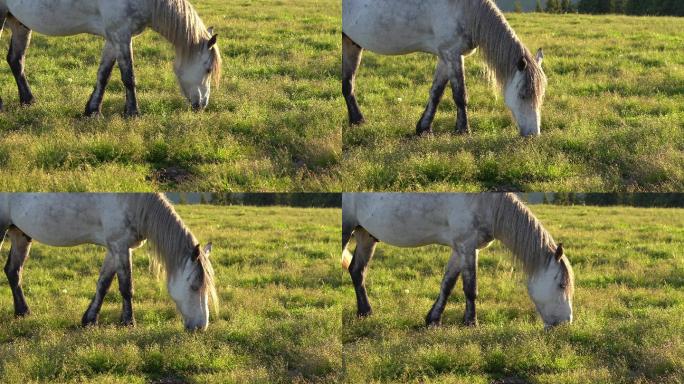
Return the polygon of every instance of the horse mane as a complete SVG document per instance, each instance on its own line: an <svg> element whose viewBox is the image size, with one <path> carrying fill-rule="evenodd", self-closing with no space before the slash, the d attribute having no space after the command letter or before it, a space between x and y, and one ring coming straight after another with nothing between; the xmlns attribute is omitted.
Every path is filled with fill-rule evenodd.
<svg viewBox="0 0 684 384"><path fill-rule="evenodd" d="M169 201L161 194L136 194L134 201L135 214L137 215L139 230L151 245L151 265L153 270L159 274L162 270L166 271L167 278L185 265L187 259L193 256L195 248L199 246L199 242L184 224ZM200 250L197 260L203 273L200 289L201 294L207 293L215 311L218 311L218 298L214 282L214 273L212 265L206 255Z"/></svg>
<svg viewBox="0 0 684 384"><path fill-rule="evenodd" d="M159 33L172 43L176 48L176 54L181 60L185 60L197 51L212 37L194 8L187 0L152 0L152 16L151 21L153 29ZM221 76L221 56L218 46L214 44L211 55L212 59L211 66L212 81L218 86Z"/></svg>
<svg viewBox="0 0 684 384"><path fill-rule="evenodd" d="M503 14L492 0L468 0L466 5L471 16L471 33L475 43L479 45L490 72L493 72L497 84L501 87L505 86L515 74L521 59L525 61L526 65L524 72L525 77L521 97L533 100L534 104L538 106L542 103L547 81L546 77L542 69L530 52L522 43L508 23Z"/></svg>
<svg viewBox="0 0 684 384"><path fill-rule="evenodd" d="M513 194L506 193L504 194L493 194L493 236L503 242L505 246L511 250L516 261L520 263L528 276L532 276L540 269L555 260L555 254L557 246L551 236L528 208ZM566 294L572 295L574 288L574 275L566 256L561 261L561 269L566 289Z"/></svg>

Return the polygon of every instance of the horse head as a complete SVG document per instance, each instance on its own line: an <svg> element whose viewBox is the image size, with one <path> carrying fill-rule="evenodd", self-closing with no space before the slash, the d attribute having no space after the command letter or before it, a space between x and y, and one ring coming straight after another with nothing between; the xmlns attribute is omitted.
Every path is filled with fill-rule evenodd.
<svg viewBox="0 0 684 384"><path fill-rule="evenodd" d="M529 54L527 54L520 58L514 72L505 85L504 90L504 95L505 103L513 114L522 136L536 136L540 134L541 118L541 107L546 85L546 78L541 66L544 57L543 52L540 48L533 60Z"/></svg>
<svg viewBox="0 0 684 384"><path fill-rule="evenodd" d="M559 244L553 256L545 267L542 267L529 277L528 282L528 292L543 320L545 329L549 329L560 324L572 322L573 316L572 301L574 290L574 277L572 269L567 258L564 254L562 244Z"/></svg>

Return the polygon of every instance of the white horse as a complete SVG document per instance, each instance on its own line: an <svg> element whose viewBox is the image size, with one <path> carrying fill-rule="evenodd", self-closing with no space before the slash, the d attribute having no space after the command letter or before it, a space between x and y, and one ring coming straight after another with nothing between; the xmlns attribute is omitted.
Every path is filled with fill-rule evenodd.
<svg viewBox="0 0 684 384"><path fill-rule="evenodd" d="M386 55L400 55L416 52L425 52L437 55L438 61L427 105L423 114L416 127L417 135L431 133L432 122L447 83L451 82L454 100L458 111L456 129L458 133L469 133L467 113L467 95L465 83L464 57L473 53L477 47L481 48L486 62L503 90L505 102L512 112L523 136L538 135L540 131L541 107L546 85L546 78L541 67L543 54L540 48L535 59L521 42L492 0L343 0L342 86L351 125L359 124L365 121L355 97L355 75L360 63L363 49Z"/></svg>
<svg viewBox="0 0 684 384"><path fill-rule="evenodd" d="M373 255L376 244L380 241L400 247L416 247L431 244L439 244L451 247L452 251L441 286L440 294L426 317L426 325L439 325L448 298L460 273L463 277L463 287L466 299L465 325L476 325L477 270L478 250L486 247L495 239L499 239L511 250L526 272L528 292L543 320L546 328L572 321L572 300L574 289L574 278L571 266L563 251L562 245L556 246L552 238L530 211L512 194L485 193L481 194L345 193L343 197L343 231L342 242L343 256L352 234L357 243L348 269L356 290L358 316L370 316L371 310L364 283L368 263Z"/></svg>
<svg viewBox="0 0 684 384"><path fill-rule="evenodd" d="M203 109L208 104L211 78L218 84L221 66L220 53L216 45L217 35L212 34L212 28L206 28L190 3L185 0L0 0L0 17L3 27L6 23L13 32L7 59L18 86L20 101L24 105L33 103L34 99L24 73L24 56L29 44L32 30L51 36L63 36L86 33L104 37L105 41L95 87L85 109L86 116L100 114L105 89L115 62L118 63L126 93L125 116L138 115L133 64L132 38L149 26L164 37L175 46L176 54L174 69L182 91L195 110Z"/></svg>
<svg viewBox="0 0 684 384"><path fill-rule="evenodd" d="M4 269L13 294L15 315L22 317L30 313L21 286L21 281L23 266L28 256L33 239L48 245L65 247L83 244L94 244L106 247L107 251L100 273L95 294L82 319L83 326L96 324L103 300L116 273L123 302L121 321L125 325L135 325L131 299L133 294L132 271L132 249L140 247L148 238L153 246L155 260L166 270L168 290L183 318L187 330L206 329L209 318L209 301L217 305L212 266L208 258L211 248L210 242L201 250L199 243L183 223L171 205L161 194L81 194L77 193L59 194L28 193L24 194L0 193L0 230L11 240L11 250Z"/></svg>

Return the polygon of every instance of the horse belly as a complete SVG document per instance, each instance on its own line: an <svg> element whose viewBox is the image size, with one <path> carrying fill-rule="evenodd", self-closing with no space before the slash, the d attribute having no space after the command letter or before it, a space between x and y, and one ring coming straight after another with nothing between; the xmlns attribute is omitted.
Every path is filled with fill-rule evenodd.
<svg viewBox="0 0 684 384"><path fill-rule="evenodd" d="M65 36L86 33L100 35L104 34L102 23L97 3L93 1L84 1L66 0L56 1L34 0L25 0L23 1L8 1L7 5L10 12L15 18L30 29L42 34L53 36Z"/></svg>
<svg viewBox="0 0 684 384"><path fill-rule="evenodd" d="M11 201L11 223L36 241L53 246L72 246L87 243L105 245L106 240L103 234L103 223L94 200L95 195L66 194L29 194L18 196Z"/></svg>
<svg viewBox="0 0 684 384"><path fill-rule="evenodd" d="M425 52L436 53L435 35L430 17L425 16L421 5L414 7L398 7L394 1L359 1L349 0L343 2L343 32L356 43L363 48L380 54L391 55L398 55L421 51Z"/></svg>

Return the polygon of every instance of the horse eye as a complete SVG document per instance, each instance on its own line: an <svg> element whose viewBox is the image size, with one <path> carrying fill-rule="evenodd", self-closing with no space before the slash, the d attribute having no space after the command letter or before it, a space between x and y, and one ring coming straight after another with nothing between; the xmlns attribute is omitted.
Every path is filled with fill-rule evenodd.
<svg viewBox="0 0 684 384"><path fill-rule="evenodd" d="M561 283L560 285L559 283L559 287L561 290L565 290L567 286L567 285L563 283Z"/></svg>

